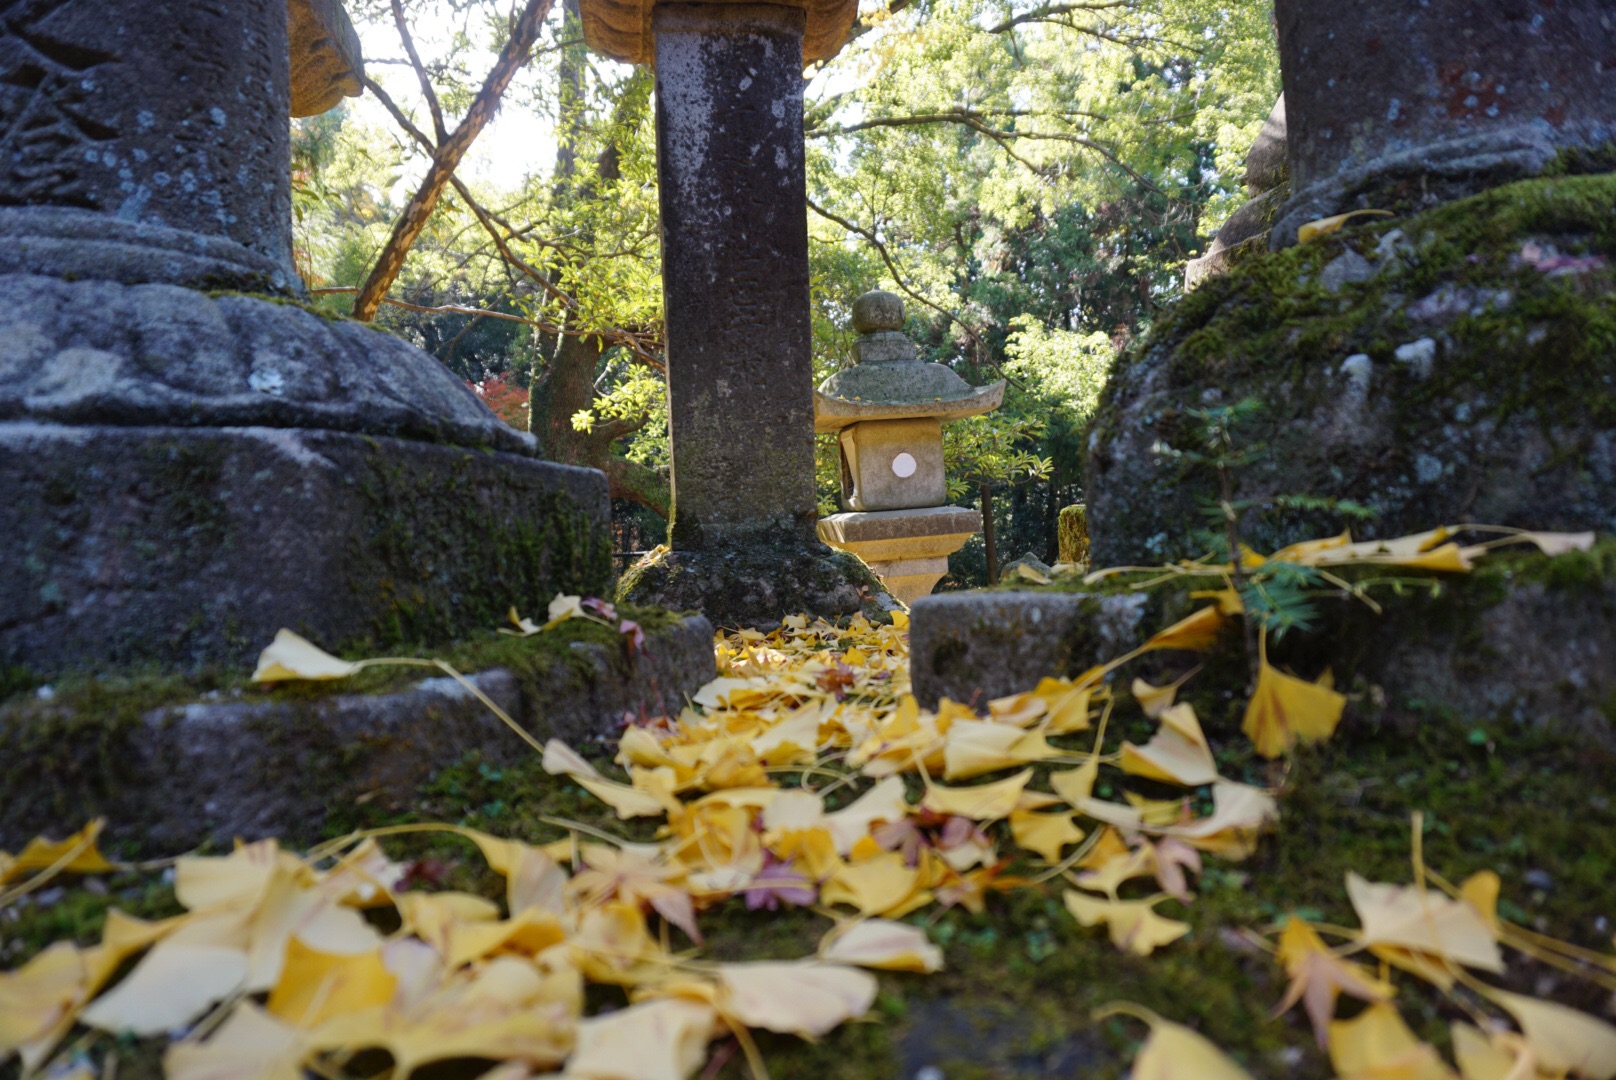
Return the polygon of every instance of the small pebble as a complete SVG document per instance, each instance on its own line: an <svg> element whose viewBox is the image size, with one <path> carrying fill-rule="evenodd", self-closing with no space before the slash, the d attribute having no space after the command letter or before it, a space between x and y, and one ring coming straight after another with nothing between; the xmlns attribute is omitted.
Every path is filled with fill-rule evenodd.
<svg viewBox="0 0 1616 1080"><path fill-rule="evenodd" d="M925 1066L918 1070L914 1075L914 1080L946 1080L946 1076L942 1070L935 1066Z"/></svg>
<svg viewBox="0 0 1616 1080"><path fill-rule="evenodd" d="M1550 874L1540 869L1533 869L1527 871L1523 876L1524 883L1532 888L1547 891L1554 888L1554 880Z"/></svg>

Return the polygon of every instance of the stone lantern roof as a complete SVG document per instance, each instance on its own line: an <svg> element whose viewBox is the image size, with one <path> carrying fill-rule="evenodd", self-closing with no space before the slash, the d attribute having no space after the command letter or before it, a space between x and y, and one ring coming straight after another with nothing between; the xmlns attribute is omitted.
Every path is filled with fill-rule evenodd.
<svg viewBox="0 0 1616 1080"><path fill-rule="evenodd" d="M657 0L580 0L580 13L584 38L590 48L620 62L653 66L655 55L652 15ZM857 0L778 0L773 6L802 9L806 17L802 60L804 65L827 60L835 56L846 42L857 12ZM720 0L721 5L734 5L738 17L756 6L741 0Z"/></svg>
<svg viewBox="0 0 1616 1080"><path fill-rule="evenodd" d="M946 365L919 361L915 345L901 332L904 320L902 299L889 292L873 291L858 297L853 308L853 328L861 334L855 346L856 365L828 377L815 393L815 432L832 432L858 422L926 417L948 422L993 411L1001 406L1006 383L1002 380L987 387L973 387Z"/></svg>

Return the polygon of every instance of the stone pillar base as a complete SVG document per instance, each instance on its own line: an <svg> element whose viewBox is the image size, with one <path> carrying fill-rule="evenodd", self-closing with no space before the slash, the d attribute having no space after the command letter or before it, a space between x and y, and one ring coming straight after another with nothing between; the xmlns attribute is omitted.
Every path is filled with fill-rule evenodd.
<svg viewBox="0 0 1616 1080"><path fill-rule="evenodd" d="M0 423L0 630L0 664L24 666L39 675L155 662L167 669L245 668L283 626L331 648L433 643L502 623L509 605L539 614L557 591L603 595L611 589L609 506L605 477L597 471L542 462L511 453L333 431L261 427L184 428L57 424L25 420Z"/></svg>
<svg viewBox="0 0 1616 1080"><path fill-rule="evenodd" d="M947 557L962 547L981 527L980 512L951 506L905 510L839 514L819 520L818 534L825 543L858 556L894 595L907 606L930 591L947 571Z"/></svg>
<svg viewBox="0 0 1616 1080"><path fill-rule="evenodd" d="M774 546L759 544L713 551L672 551L661 548L643 558L625 573L616 592L619 602L681 611L700 610L717 627L775 629L784 616L797 614L834 619L861 613L872 619L881 619L898 606L876 577L856 557L815 543L786 541Z"/></svg>

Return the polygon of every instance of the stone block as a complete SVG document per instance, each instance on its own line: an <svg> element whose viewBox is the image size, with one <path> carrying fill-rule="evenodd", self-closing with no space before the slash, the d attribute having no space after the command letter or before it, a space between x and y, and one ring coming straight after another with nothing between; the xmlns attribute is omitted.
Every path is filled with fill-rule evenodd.
<svg viewBox="0 0 1616 1080"><path fill-rule="evenodd" d="M464 383L433 357L376 327L319 313L269 297L225 293L212 295L170 284L64 279L30 274L0 275L0 420L29 419L56 423L161 426L259 426L337 430L492 448L530 456L537 450L532 436L501 423ZM140 238L154 238L154 246L140 248L136 263L162 263L157 241L182 242L183 235L147 228ZM89 263L97 254L88 244L78 253Z"/></svg>
<svg viewBox="0 0 1616 1080"><path fill-rule="evenodd" d="M501 623L509 606L540 611L556 592L608 595L611 590L609 503L603 474L507 453L329 431L260 427L224 428L72 426L13 420L0 425L0 567L0 662L43 672L155 662L178 668L246 664L284 626L329 646L355 643L438 642Z"/></svg>
<svg viewBox="0 0 1616 1080"><path fill-rule="evenodd" d="M314 116L335 107L345 97L358 97L362 91L363 62L359 37L340 0L288 0L290 50L290 89L291 115L295 117Z"/></svg>
<svg viewBox="0 0 1616 1080"><path fill-rule="evenodd" d="M409 810L417 792L436 771L473 751L494 765L536 753L460 683L444 675L378 694L343 692L340 684L304 685L269 691L240 688L148 708L120 722L109 707L90 712L28 694L0 706L0 847L14 850L37 833L67 834L94 816L106 816L110 839L137 843L150 854L176 853L208 840L226 847L236 838L311 841L362 803L387 813ZM612 733L627 715L676 714L686 698L715 675L711 625L698 615L648 633L644 650L634 658L594 642L574 641L562 656L538 639L523 665L469 674L469 681L541 742L553 735L579 746ZM115 707L120 689L109 684L93 699Z"/></svg>
<svg viewBox="0 0 1616 1080"><path fill-rule="evenodd" d="M942 697L984 708L989 700L1032 689L1045 676L1069 677L1129 650L1140 641L1147 598L1143 595L1107 596L1050 592L1006 591L943 594L921 598L912 606L910 627L912 688L922 707L935 708Z"/></svg>
<svg viewBox="0 0 1616 1080"><path fill-rule="evenodd" d="M861 422L842 429L839 438L841 469L842 504L849 510L859 512L890 511L940 506L947 498L940 421L923 417L899 420Z"/></svg>

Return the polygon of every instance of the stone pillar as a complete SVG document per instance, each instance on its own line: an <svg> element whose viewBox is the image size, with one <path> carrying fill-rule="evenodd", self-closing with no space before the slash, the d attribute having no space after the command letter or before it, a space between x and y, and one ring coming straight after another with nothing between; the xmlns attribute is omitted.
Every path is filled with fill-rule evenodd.
<svg viewBox="0 0 1616 1080"><path fill-rule="evenodd" d="M813 397L804 161L802 51L805 15L801 8L748 4L674 4L655 7L656 110L673 486L672 546L679 551L811 540L816 519L813 442Z"/></svg>
<svg viewBox="0 0 1616 1080"><path fill-rule="evenodd" d="M1347 4L1305 0L1277 0L1276 7L1288 117L1289 158L1295 195L1275 230L1275 242L1292 243L1299 223L1356 207L1363 198L1386 201L1388 185L1419 184L1421 198L1446 199L1543 171L1561 151L1602 147L1616 137L1616 11L1607 0L1422 0L1418 4L1395 0Z"/></svg>
<svg viewBox="0 0 1616 1080"><path fill-rule="evenodd" d="M814 421L802 107L803 62L826 59L840 49L857 8L851 0L807 0L777 4L658 4L650 0L581 0L585 40L611 57L656 66L656 108L672 470L671 552L660 552L629 569L617 593L624 601L703 611L718 625L775 626L782 616L800 612L833 617L895 605L858 559L827 547L815 538Z"/></svg>
<svg viewBox="0 0 1616 1080"><path fill-rule="evenodd" d="M286 0L238 0L229 4L174 0L127 3L69 0L65 3L25 5L0 21L0 206L61 207L96 211L99 227L70 238L53 226L28 227L13 213L0 226L0 263L22 236L53 240L58 267L39 255L23 262L48 272L96 273L93 265L73 266L109 239L124 239L135 225L158 226L241 246L239 272L259 271L284 288L292 282L290 235L288 18ZM224 259L228 246L194 241L189 245ZM152 280L166 276L160 264L149 269ZM168 276L183 278L188 272L177 265Z"/></svg>
<svg viewBox="0 0 1616 1080"><path fill-rule="evenodd" d="M329 54L313 66L307 108L356 89L357 75L340 70L340 7L330 0L283 0L64 0L10 7L0 18L0 660L41 674L142 663L165 668L244 664L284 626L333 647L428 642L499 623L510 603L538 611L557 591L602 593L611 587L606 482L599 472L537 462L532 437L504 426L438 361L388 333L303 308L290 258L289 129L292 89L289 33ZM312 20L296 18L297 6L321 8Z"/></svg>

